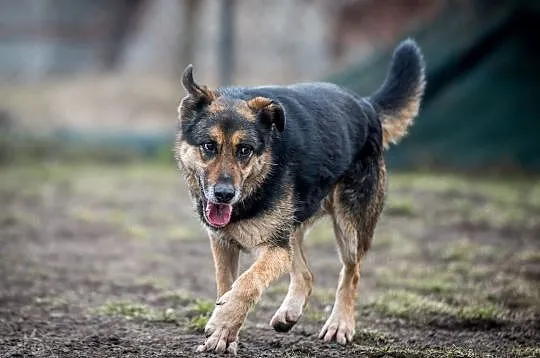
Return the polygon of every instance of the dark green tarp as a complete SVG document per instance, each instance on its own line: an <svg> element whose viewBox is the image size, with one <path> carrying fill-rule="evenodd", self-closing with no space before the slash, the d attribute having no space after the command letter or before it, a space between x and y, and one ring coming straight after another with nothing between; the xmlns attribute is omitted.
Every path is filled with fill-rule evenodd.
<svg viewBox="0 0 540 358"><path fill-rule="evenodd" d="M487 167L508 167L540 171L540 38L539 34L540 12L534 7L508 4L508 6L500 6L484 14L474 13L449 13L414 36L422 48L428 67L427 75L428 83L425 99L420 114L409 134L399 146L389 151L387 155L389 166L395 168L417 168L427 167L477 169ZM384 79L391 53L389 49L366 65L360 65L338 74L328 80L348 87L362 95L371 94Z"/></svg>

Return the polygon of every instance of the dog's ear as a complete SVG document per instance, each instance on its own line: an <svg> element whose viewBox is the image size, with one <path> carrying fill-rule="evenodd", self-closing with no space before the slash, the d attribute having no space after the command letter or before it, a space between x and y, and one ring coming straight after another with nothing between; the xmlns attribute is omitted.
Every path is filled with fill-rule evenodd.
<svg viewBox="0 0 540 358"><path fill-rule="evenodd" d="M198 85L193 78L193 67L190 63L185 69L182 76L182 84L184 88L193 99L197 101L202 103L207 104L211 102L216 98L216 94L205 86Z"/></svg>
<svg viewBox="0 0 540 358"><path fill-rule="evenodd" d="M280 104L268 98L264 97L256 97L247 101L248 107L256 113L257 119L270 126L274 124L276 128L279 132L283 132L285 128L285 116L283 108Z"/></svg>

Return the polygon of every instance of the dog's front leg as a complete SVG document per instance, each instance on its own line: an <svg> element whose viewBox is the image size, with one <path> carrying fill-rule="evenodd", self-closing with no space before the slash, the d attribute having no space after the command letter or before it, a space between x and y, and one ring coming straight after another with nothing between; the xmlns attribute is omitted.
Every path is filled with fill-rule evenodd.
<svg viewBox="0 0 540 358"><path fill-rule="evenodd" d="M205 343L197 348L197 352L214 351L219 353L226 352L236 354L238 334L250 308L256 303L270 283L284 273L290 271L291 262L290 249L274 246L266 246L261 249L258 257L254 264L235 281L231 289L218 299L216 306L205 328L206 339Z"/></svg>
<svg viewBox="0 0 540 358"><path fill-rule="evenodd" d="M218 299L231 289L233 283L237 277L238 273L239 247L233 243L224 240L213 233L209 233L209 235L215 268L215 273L217 289L217 297Z"/></svg>

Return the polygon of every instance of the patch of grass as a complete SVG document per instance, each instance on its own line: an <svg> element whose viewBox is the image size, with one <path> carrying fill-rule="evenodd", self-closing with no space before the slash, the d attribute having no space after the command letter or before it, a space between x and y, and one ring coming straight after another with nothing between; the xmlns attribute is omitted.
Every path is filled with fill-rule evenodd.
<svg viewBox="0 0 540 358"><path fill-rule="evenodd" d="M334 300L335 292L331 290L323 289L319 287L313 287L310 298L311 299L320 303L325 304L329 304L334 302Z"/></svg>
<svg viewBox="0 0 540 358"><path fill-rule="evenodd" d="M526 358L540 357L540 346L538 347L520 347L514 348L512 349L512 353L516 355L518 357L528 357Z"/></svg>
<svg viewBox="0 0 540 358"><path fill-rule="evenodd" d="M522 263L540 263L540 251L532 250L529 250L521 252L517 255L517 259Z"/></svg>
<svg viewBox="0 0 540 358"><path fill-rule="evenodd" d="M67 302L63 299L58 297L44 296L39 296L35 298L35 303L39 305L62 306L61 305L67 304Z"/></svg>
<svg viewBox="0 0 540 358"><path fill-rule="evenodd" d="M446 222L452 222L456 220L474 225L488 225L496 227L516 226L528 228L534 228L540 226L540 220L537 215L531 215L531 212L540 212L540 182L536 178L482 177L473 177L443 174L411 172L393 174L390 183L390 192L388 206L392 206L392 200L400 200L404 193L410 192L427 195L424 199L423 195L418 196L419 203L418 207L435 204L434 212L436 217L442 211L445 215ZM431 212L427 212L422 215L433 216ZM439 197L441 201L432 202ZM404 205L407 212L408 205Z"/></svg>
<svg viewBox="0 0 540 358"><path fill-rule="evenodd" d="M419 211L414 202L412 198L402 195L390 195L387 202L385 206L385 212L389 215L395 216L414 217L418 216Z"/></svg>
<svg viewBox="0 0 540 358"><path fill-rule="evenodd" d="M138 303L129 302L125 301L119 302L109 302L104 305L100 308L98 310L99 313L104 315L121 316L130 319L142 317L143 318L147 317L151 315L151 310L145 305Z"/></svg>
<svg viewBox="0 0 540 358"><path fill-rule="evenodd" d="M145 226L134 224L129 225L125 228L127 232L130 237L136 240L148 240L150 237L150 233L148 229L149 228L143 227Z"/></svg>
<svg viewBox="0 0 540 358"><path fill-rule="evenodd" d="M354 339L355 342L359 344L373 343L378 345L387 344L393 340L391 336L384 332L374 329L363 328L356 332Z"/></svg>
<svg viewBox="0 0 540 358"><path fill-rule="evenodd" d="M465 349L454 347L443 349L435 348L421 349L407 348L391 346L378 346L374 347L360 346L362 352L370 356L379 357L408 358L475 358L479 356L471 349Z"/></svg>
<svg viewBox="0 0 540 358"><path fill-rule="evenodd" d="M401 290L387 292L377 299L373 304L374 308L386 315L391 316L424 322L440 317L450 317L459 320L482 320L491 321L503 318L505 315L501 309L489 303L477 304L472 302L467 305L463 304L455 306L449 304L431 297L422 296L412 292Z"/></svg>
<svg viewBox="0 0 540 358"><path fill-rule="evenodd" d="M308 303L305 307L303 312L303 316L308 320L313 322L320 323L324 322L326 318L326 314L324 313L322 309L318 310L314 306Z"/></svg>
<svg viewBox="0 0 540 358"><path fill-rule="evenodd" d="M458 289L457 283L454 276L434 271L430 274L423 275L418 277L397 277L395 272L385 269L377 270L378 282L383 285L389 287L401 287L425 293L446 294L454 292ZM385 273L381 273L378 271L384 271Z"/></svg>
<svg viewBox="0 0 540 358"><path fill-rule="evenodd" d="M271 285L266 291L265 293L272 295L283 295L287 294L289 286L287 283L279 283L277 284Z"/></svg>
<svg viewBox="0 0 540 358"><path fill-rule="evenodd" d="M183 291L173 290L169 290L164 292L163 292L158 295L157 298L164 301L169 302L173 304L186 304L192 300L192 297L190 293Z"/></svg>
<svg viewBox="0 0 540 358"><path fill-rule="evenodd" d="M447 245L443 248L441 254L441 258L448 261L468 261L472 260L475 256L477 246L467 240L461 240L454 242Z"/></svg>
<svg viewBox="0 0 540 358"><path fill-rule="evenodd" d="M111 223L117 224L121 226L123 226L127 225L128 221L128 216L126 212L125 211L117 210L112 210L108 212L107 217L108 221Z"/></svg>
<svg viewBox="0 0 540 358"><path fill-rule="evenodd" d="M159 321L166 322L172 322L177 323L177 315L175 310L171 308L167 308L159 311L160 315L157 320Z"/></svg>
<svg viewBox="0 0 540 358"><path fill-rule="evenodd" d="M381 312L387 315L403 318L414 318L418 316L445 314L451 312L451 307L443 302L434 300L411 292L400 290L386 292L374 302L374 307Z"/></svg>
<svg viewBox="0 0 540 358"><path fill-rule="evenodd" d="M187 327L191 330L201 332L199 331L203 331L208 321L215 306L215 302L210 300L202 299L197 299L193 305L189 309L191 317L188 322Z"/></svg>
<svg viewBox="0 0 540 358"><path fill-rule="evenodd" d="M487 304L482 305L468 306L453 308L453 312L457 318L464 320L487 320L485 321L495 320L501 318L502 314L499 308L493 305Z"/></svg>
<svg viewBox="0 0 540 358"><path fill-rule="evenodd" d="M373 249L378 250L384 249L390 251L393 256L396 257L408 258L412 256L416 257L419 253L419 247L417 242L409 237L405 237L403 233L396 230L389 230L382 233L376 232L373 242Z"/></svg>
<svg viewBox="0 0 540 358"><path fill-rule="evenodd" d="M129 320L134 319L141 319L150 321L169 322L177 322L177 317L176 313L172 308L160 309L155 309L148 306L148 305L136 302L122 301L118 301L114 302L108 302L94 311L99 315L119 316Z"/></svg>
<svg viewBox="0 0 540 358"><path fill-rule="evenodd" d="M509 276L501 274L492 277L493 286L488 286L488 289L483 294L487 300L494 303L501 304L512 309L520 308L525 309L531 308L540 313L540 291L536 282L532 282L519 277Z"/></svg>
<svg viewBox="0 0 540 358"><path fill-rule="evenodd" d="M441 248L439 255L443 260L457 262L461 261L464 262L475 262L479 258L492 260L496 260L507 255L507 250L488 245L480 245L471 241L469 238L465 238L453 242L446 245Z"/></svg>
<svg viewBox="0 0 540 358"><path fill-rule="evenodd" d="M305 243L308 245L323 243L330 243L334 242L335 238L332 224L329 218L326 217L319 220L308 232L305 239Z"/></svg>
<svg viewBox="0 0 540 358"><path fill-rule="evenodd" d="M169 239L182 241L192 239L197 239L201 236L199 231L194 228L184 225L182 226L173 226L167 229L166 236Z"/></svg>
<svg viewBox="0 0 540 358"><path fill-rule="evenodd" d="M145 285L153 287L157 289L164 290L169 289L172 285L172 284L169 279L163 277L153 276L144 276L142 277L138 277L135 281L136 284L141 285Z"/></svg>
<svg viewBox="0 0 540 358"><path fill-rule="evenodd" d="M92 210L89 208L75 208L69 212L70 216L75 219L78 220L88 223L94 223L99 222L101 221L99 217L99 215L97 215L96 211Z"/></svg>

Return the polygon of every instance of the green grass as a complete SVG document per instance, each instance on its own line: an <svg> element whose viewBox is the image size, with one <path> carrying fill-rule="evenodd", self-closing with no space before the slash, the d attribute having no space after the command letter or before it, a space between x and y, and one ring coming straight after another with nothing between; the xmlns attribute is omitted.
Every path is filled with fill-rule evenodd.
<svg viewBox="0 0 540 358"><path fill-rule="evenodd" d="M441 249L440 255L443 260L452 261L465 261L470 262L476 257L479 252L479 246L473 243L466 239L464 239L457 241L453 242L446 245Z"/></svg>
<svg viewBox="0 0 540 358"><path fill-rule="evenodd" d="M417 206L412 197L406 196L401 194L393 193L393 195L389 195L387 202L385 206L385 213L394 216L415 217L420 214L420 210Z"/></svg>
<svg viewBox="0 0 540 358"><path fill-rule="evenodd" d="M471 301L467 304L464 302L458 306L451 305L443 301L430 296L426 296L403 290L394 290L383 294L373 303L373 307L384 315L408 319L425 323L437 318L451 318L462 321L479 320L492 321L502 319L507 315L502 309L490 303L475 303Z"/></svg>
<svg viewBox="0 0 540 358"><path fill-rule="evenodd" d="M199 332L203 331L208 321L215 306L215 302L213 301L202 299L197 299L193 305L189 309L191 317L189 319L188 326L187 324L188 329Z"/></svg>
<svg viewBox="0 0 540 358"><path fill-rule="evenodd" d="M528 251L521 252L516 256L518 256L518 260L522 263L540 263L540 251L532 250Z"/></svg>
<svg viewBox="0 0 540 358"><path fill-rule="evenodd" d="M354 337L354 341L359 344L365 344L369 343L379 345L387 345L393 340L392 336L384 332L375 329L363 328L356 332Z"/></svg>
<svg viewBox="0 0 540 358"><path fill-rule="evenodd" d="M183 326L189 330L200 332L203 330L210 317L216 302L205 299L197 299L193 300L190 295L183 292L173 291L166 291L160 295L156 296L152 302L156 303L155 300L161 301L167 304L167 306L157 308L152 305L144 303L132 301L111 301L106 303L100 307L92 310L93 314L121 317L130 320L138 319L153 322L165 322L178 324ZM180 306L177 310L170 306Z"/></svg>
<svg viewBox="0 0 540 358"><path fill-rule="evenodd" d="M172 308L156 309L144 304L136 302L124 301L116 301L114 302L108 302L101 307L97 308L95 312L100 315L117 316L122 317L129 320L134 319L139 319L151 321L168 322L177 322L177 317L176 313Z"/></svg>
<svg viewBox="0 0 540 358"><path fill-rule="evenodd" d="M192 296L189 292L174 290L169 290L162 292L155 297L159 300L162 300L172 304L184 305L188 303L193 300Z"/></svg>
<svg viewBox="0 0 540 358"><path fill-rule="evenodd" d="M141 276L143 277L138 277L135 281L136 284L146 286L150 286L157 289L161 290L165 290L170 288L173 286L172 282L168 279L163 277L153 276Z"/></svg>
<svg viewBox="0 0 540 358"><path fill-rule="evenodd" d="M321 219L313 225L306 235L305 242L306 245L316 245L322 243L331 243L335 242L335 238L331 221L328 217L326 217Z"/></svg>
<svg viewBox="0 0 540 358"><path fill-rule="evenodd" d="M538 347L521 347L513 348L511 353L515 354L520 357L528 357L532 358L535 357L540 357L540 346L536 346Z"/></svg>
<svg viewBox="0 0 540 358"><path fill-rule="evenodd" d="M323 310L313 306L308 299L308 302L305 307L303 312L303 316L308 320L312 322L321 323L325 321L327 315Z"/></svg>
<svg viewBox="0 0 540 358"><path fill-rule="evenodd" d="M366 354L366 356L381 357L406 358L476 358L479 356L471 349L465 349L456 347L446 348L438 348L416 349L391 346L386 346L360 346L362 353Z"/></svg>
<svg viewBox="0 0 540 358"><path fill-rule="evenodd" d="M450 294L459 290L463 285L460 286L460 277L453 273L445 270L440 270L420 268L413 268L412 265L407 265L401 270L391 269L386 267L378 268L376 271L377 282L385 287L400 287L424 293L446 294Z"/></svg>

